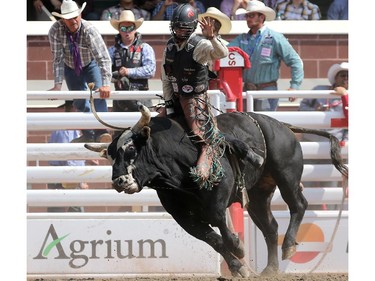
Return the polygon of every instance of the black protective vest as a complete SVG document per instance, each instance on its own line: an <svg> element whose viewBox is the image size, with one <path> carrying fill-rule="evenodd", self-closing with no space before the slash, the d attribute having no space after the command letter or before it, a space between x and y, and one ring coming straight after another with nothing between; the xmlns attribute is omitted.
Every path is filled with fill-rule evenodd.
<svg viewBox="0 0 375 281"><path fill-rule="evenodd" d="M142 66L142 51L143 43L141 39L141 35L137 32L135 36L136 37L132 45L128 49L120 47L121 39L120 34L116 35L115 40L114 63L112 66L112 71L117 71L123 66L127 68L131 68L138 67ZM124 90L148 90L149 88L148 83L148 79L133 79L129 77L129 88L126 87Z"/></svg>
<svg viewBox="0 0 375 281"><path fill-rule="evenodd" d="M168 79L172 84L174 93L185 95L188 94L199 94L207 91L208 87L208 71L207 66L196 62L193 58L193 53L195 48L199 41L203 39L203 38L197 35L192 35L188 40L187 45L181 50L179 52L174 44L174 39L172 38L167 42L166 57L164 67L165 72Z"/></svg>

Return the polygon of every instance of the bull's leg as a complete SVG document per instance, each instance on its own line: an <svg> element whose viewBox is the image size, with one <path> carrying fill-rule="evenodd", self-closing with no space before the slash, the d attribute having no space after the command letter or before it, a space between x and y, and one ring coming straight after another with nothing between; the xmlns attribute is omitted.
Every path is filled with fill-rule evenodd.
<svg viewBox="0 0 375 281"><path fill-rule="evenodd" d="M192 217L181 217L172 215L182 228L190 234L198 239L202 240L208 244L217 252L222 256L228 265L229 269L234 277L248 277L249 273L245 266L229 251L224 242L222 236L217 233L207 224L197 220Z"/></svg>
<svg viewBox="0 0 375 281"><path fill-rule="evenodd" d="M223 240L222 236L217 233L210 227L208 223L204 222L199 214L195 214L188 206L187 202L191 202L197 199L186 197L181 198L179 193L174 193L169 190L167 192L158 190L158 194L159 198L166 211L171 214L175 221L188 233L194 237L205 242L209 245L224 258L233 276L242 277L248 277L248 272L245 267L227 248Z"/></svg>
<svg viewBox="0 0 375 281"><path fill-rule="evenodd" d="M303 194L302 193L302 189L298 180L293 184L279 184L280 193L283 199L287 204L289 208L290 214L290 221L285 236L282 246L282 258L283 260L291 258L295 254L297 242L296 241L296 236L300 225L304 216L308 203Z"/></svg>
<svg viewBox="0 0 375 281"><path fill-rule="evenodd" d="M262 233L265 239L267 247L267 251L268 255L267 264L261 275L272 275L277 274L279 269L278 254L277 241L278 243L278 225L271 211L271 201L274 191L265 191L258 188L260 187L253 187L249 192L249 197L250 201L247 209L249 214L251 218ZM270 190L274 190L274 188Z"/></svg>

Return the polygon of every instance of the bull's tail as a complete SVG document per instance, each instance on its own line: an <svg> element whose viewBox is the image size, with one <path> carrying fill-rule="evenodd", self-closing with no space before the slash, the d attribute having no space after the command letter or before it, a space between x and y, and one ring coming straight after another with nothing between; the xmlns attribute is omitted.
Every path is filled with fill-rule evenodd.
<svg viewBox="0 0 375 281"><path fill-rule="evenodd" d="M329 133L325 131L319 130L310 129L301 127L297 127L290 124L284 123L282 123L295 133L304 133L318 135L329 139L330 143L330 151L332 163L335 167L344 177L348 178L348 169L347 165L345 165L341 156L341 151L339 143L339 141L336 137Z"/></svg>

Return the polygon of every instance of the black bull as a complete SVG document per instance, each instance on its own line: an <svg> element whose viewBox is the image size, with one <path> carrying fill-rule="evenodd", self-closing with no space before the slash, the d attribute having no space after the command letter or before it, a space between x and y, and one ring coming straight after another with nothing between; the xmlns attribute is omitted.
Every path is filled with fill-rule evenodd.
<svg viewBox="0 0 375 281"><path fill-rule="evenodd" d="M265 164L260 168L255 168L243 157L235 157L236 149L229 144L225 154L221 161L225 174L221 182L210 191L198 189L189 174L190 168L196 164L198 154L197 147L193 144L180 124L171 119L160 117L150 118L148 108L141 106L142 117L131 130L126 130L110 144L85 144L86 148L98 152L112 162L113 168L112 176L113 186L118 192L132 193L141 191L144 185L155 189L163 206L183 229L193 236L207 243L223 256L233 276L246 277L250 274L240 260L244 257L244 247L238 237L229 230L226 223L226 210L233 202L240 202L244 204L251 218L264 235L268 251L268 262L262 274L277 274L279 266L277 250L278 240L278 225L271 211L271 200L277 186L290 211L290 222L282 246L282 259L289 259L296 251L296 235L308 204L303 194L300 183L303 170L303 157L300 144L295 136L295 132L308 132L328 137L331 142L331 158L334 165L343 175L347 176L347 167L343 164L337 139L326 132L306 129L285 124L265 115L250 113L225 113L217 117L218 128L229 137L233 136L243 141L265 157ZM245 186L249 202L241 202L243 197L238 188L241 184ZM214 226L221 230L219 235L213 230Z"/></svg>

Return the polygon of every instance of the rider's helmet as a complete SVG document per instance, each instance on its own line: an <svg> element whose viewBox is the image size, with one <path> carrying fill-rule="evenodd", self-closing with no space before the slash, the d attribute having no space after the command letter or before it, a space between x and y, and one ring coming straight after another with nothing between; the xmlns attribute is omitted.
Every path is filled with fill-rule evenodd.
<svg viewBox="0 0 375 281"><path fill-rule="evenodd" d="M189 38L191 34L195 31L198 23L198 12L194 7L189 4L180 4L174 9L171 20L170 24L170 28L172 36L174 37L176 41L183 41ZM175 31L178 29L178 32Z"/></svg>

